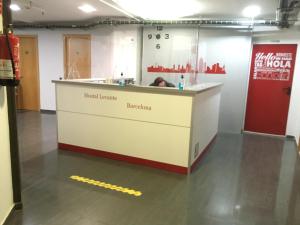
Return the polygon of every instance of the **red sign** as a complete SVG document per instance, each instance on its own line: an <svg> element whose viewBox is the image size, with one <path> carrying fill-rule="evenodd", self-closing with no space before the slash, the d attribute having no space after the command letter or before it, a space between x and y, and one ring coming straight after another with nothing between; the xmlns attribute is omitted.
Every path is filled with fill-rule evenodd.
<svg viewBox="0 0 300 225"><path fill-rule="evenodd" d="M272 134L285 135L289 106L293 77L295 61L296 57L297 45L293 44L258 44L253 46L252 58L249 83L247 105L245 123L245 130L255 132Z"/></svg>
<svg viewBox="0 0 300 225"><path fill-rule="evenodd" d="M2 17L2 0L0 0L0 17Z"/></svg>
<svg viewBox="0 0 300 225"><path fill-rule="evenodd" d="M3 10L2 9L3 7L2 0L0 0L0 34L4 33L3 32L3 21L2 16Z"/></svg>
<svg viewBox="0 0 300 225"><path fill-rule="evenodd" d="M221 67L219 63L216 63L211 66L207 66L207 64L208 63L204 62L203 58L200 58L199 62L197 63L196 68L193 68L191 64L189 63L188 62L185 66L181 65L177 65L177 67L174 63L173 67L170 68L159 65L153 66L148 66L147 68L147 72L166 73L196 73L215 74L226 74L225 67L225 65Z"/></svg>
<svg viewBox="0 0 300 225"><path fill-rule="evenodd" d="M10 79L14 77L14 74L17 80L19 80L20 76L19 64L20 60L19 45L19 38L13 35L14 34L9 34L9 41L12 52L12 55L14 63L14 67L15 71L13 71L13 68L11 60L11 56L9 50L7 46L7 39L5 35L0 35L0 46L2 47L0 53L0 78L5 79L7 78ZM15 74L12 73L15 72Z"/></svg>
<svg viewBox="0 0 300 225"><path fill-rule="evenodd" d="M263 50L261 50L255 53L255 58L253 64L254 62L254 68L253 79L272 80L280 80L289 81L291 74L292 65L294 64L295 58L291 52L287 50L286 52L274 52L267 49Z"/></svg>

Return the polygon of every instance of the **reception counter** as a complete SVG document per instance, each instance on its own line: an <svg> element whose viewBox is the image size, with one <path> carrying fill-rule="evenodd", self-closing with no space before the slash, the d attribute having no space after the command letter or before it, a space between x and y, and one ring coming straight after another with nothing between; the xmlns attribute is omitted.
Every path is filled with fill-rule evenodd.
<svg viewBox="0 0 300 225"><path fill-rule="evenodd" d="M193 86L182 91L172 88L149 87L136 85L120 86L113 84L104 84L88 81L54 81L56 88L57 121L58 129L58 143L59 149L81 152L98 156L135 163L185 174L191 171L212 142L218 131L219 108L221 83L210 83Z"/></svg>

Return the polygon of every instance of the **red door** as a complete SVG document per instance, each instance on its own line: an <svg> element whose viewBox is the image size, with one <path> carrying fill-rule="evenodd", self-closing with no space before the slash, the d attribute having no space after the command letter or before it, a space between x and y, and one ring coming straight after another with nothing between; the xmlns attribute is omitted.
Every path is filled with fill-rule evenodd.
<svg viewBox="0 0 300 225"><path fill-rule="evenodd" d="M285 135L291 91L297 47L297 44L258 44L253 46L250 74L248 93L244 131L248 131L271 134L281 135Z"/></svg>

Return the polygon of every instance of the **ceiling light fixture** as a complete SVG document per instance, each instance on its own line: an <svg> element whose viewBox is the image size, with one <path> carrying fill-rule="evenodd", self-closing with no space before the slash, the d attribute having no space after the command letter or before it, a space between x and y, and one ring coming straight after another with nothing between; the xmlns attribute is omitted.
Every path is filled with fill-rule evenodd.
<svg viewBox="0 0 300 225"><path fill-rule="evenodd" d="M199 14L203 9L202 5L196 0L184 0L186 1L178 0L150 0L152 1L146 0L112 0L121 7L128 12L147 20L174 20L192 15Z"/></svg>
<svg viewBox="0 0 300 225"><path fill-rule="evenodd" d="M124 10L110 3L109 3L105 0L99 0L99 1L112 8L126 15L131 18L135 19L136 21L140 21L140 20L136 18L132 15Z"/></svg>
<svg viewBox="0 0 300 225"><path fill-rule="evenodd" d="M88 4L85 4L80 6L77 8L86 13L90 13L96 11L96 9L92 6Z"/></svg>
<svg viewBox="0 0 300 225"><path fill-rule="evenodd" d="M10 7L11 10L14 11L20 11L21 9L19 5L15 4L11 4Z"/></svg>
<svg viewBox="0 0 300 225"><path fill-rule="evenodd" d="M261 8L259 6L255 5L252 5L245 7L242 13L243 13L244 16L250 18L254 18L258 16L261 12Z"/></svg>

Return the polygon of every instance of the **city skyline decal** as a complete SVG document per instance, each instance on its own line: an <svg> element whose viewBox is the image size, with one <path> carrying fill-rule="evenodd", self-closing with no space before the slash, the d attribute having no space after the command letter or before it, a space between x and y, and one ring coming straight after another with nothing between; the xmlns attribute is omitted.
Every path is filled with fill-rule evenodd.
<svg viewBox="0 0 300 225"><path fill-rule="evenodd" d="M152 65L147 67L147 72L152 73L196 73L215 74L226 74L226 72L225 65L221 66L219 62L216 63L208 67L206 62L204 62L203 58L199 58L198 64L196 64L196 68L191 67L193 66L188 62L185 66L178 64L177 67L174 63L172 68L165 67L161 65Z"/></svg>

